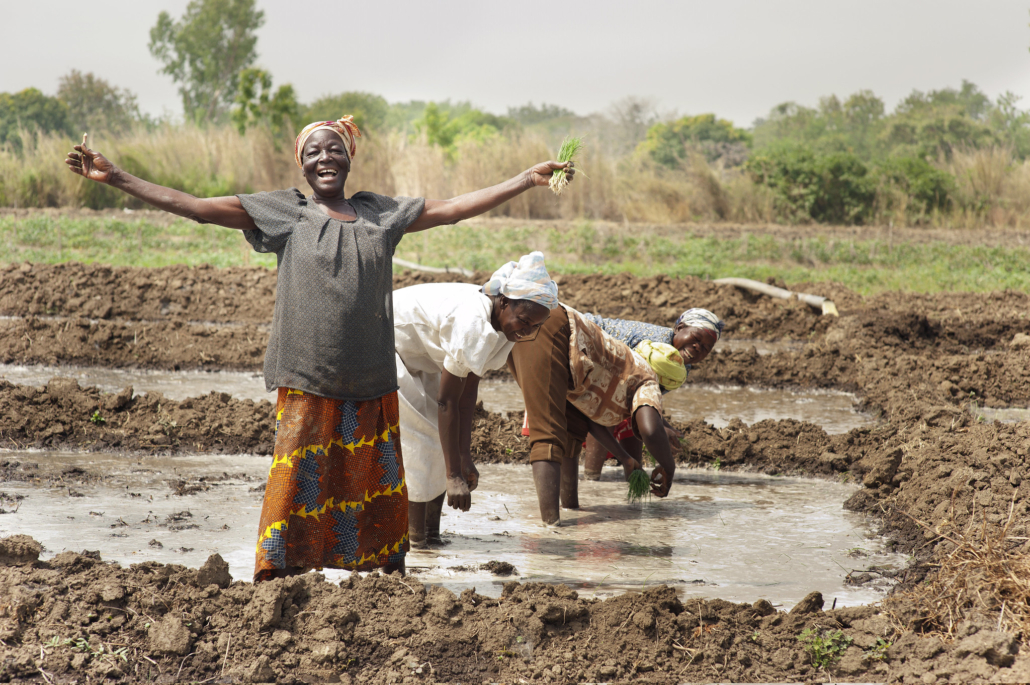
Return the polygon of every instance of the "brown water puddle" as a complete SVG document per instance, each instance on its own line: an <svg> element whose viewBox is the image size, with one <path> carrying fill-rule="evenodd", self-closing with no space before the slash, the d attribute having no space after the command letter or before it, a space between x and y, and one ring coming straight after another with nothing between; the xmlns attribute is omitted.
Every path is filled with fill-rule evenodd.
<svg viewBox="0 0 1030 685"><path fill-rule="evenodd" d="M824 390L791 390L769 389L735 386L695 385L689 383L663 397L663 407L678 421L701 419L717 427L724 427L735 417L749 425L765 419L777 420L790 418L819 425L829 434L837 434L874 424L874 417L856 410L857 397L849 393ZM479 395L487 410L497 412L521 412L525 410L521 391L515 382L485 381L480 383Z"/></svg>
<svg viewBox="0 0 1030 685"><path fill-rule="evenodd" d="M525 466L483 465L481 483L469 513L446 512L442 527L450 544L438 550L412 552L407 559L411 573L423 582L444 585L456 592L473 586L481 593L497 596L507 580L564 582L589 595L605 596L660 583L673 585L684 595L750 602L762 597L788 608L812 590L821 590L828 601L850 606L879 600L888 584L885 580L855 587L844 583L847 572L877 565L900 568L905 560L899 555L885 554L866 517L843 511L841 504L856 488L826 481L680 470L670 498L628 505L625 486L614 469L605 472L601 481L581 483L581 510L563 512L563 527L548 529L540 525L530 469ZM236 578L250 579L262 494L257 487L265 480L270 459L245 455L130 458L104 453L4 452L4 458L39 462L65 469L78 468L96 476L73 486L48 487L13 481L2 485L8 500L22 496L15 512L0 515L0 535L29 534L45 545L45 558L65 550L99 550L103 558L125 564L150 560L198 567L211 553L220 552ZM483 567L489 561L506 561L518 570L511 578L497 578ZM344 572L325 571L331 579Z"/></svg>

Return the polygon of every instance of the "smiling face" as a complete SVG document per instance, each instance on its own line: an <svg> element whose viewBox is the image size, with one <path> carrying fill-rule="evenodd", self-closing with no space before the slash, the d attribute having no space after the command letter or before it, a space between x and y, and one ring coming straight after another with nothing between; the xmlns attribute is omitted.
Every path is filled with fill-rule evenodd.
<svg viewBox="0 0 1030 685"><path fill-rule="evenodd" d="M526 300L511 300L504 296L494 297L493 327L503 333L510 342L521 342L535 339L542 325L546 322L550 315L550 311L542 305Z"/></svg>
<svg viewBox="0 0 1030 685"><path fill-rule="evenodd" d="M329 129L320 129L311 134L305 142L301 155L303 173L307 182L317 196L323 199L343 199L344 186L350 170L350 160L344 141L338 133Z"/></svg>
<svg viewBox="0 0 1030 685"><path fill-rule="evenodd" d="M696 364L704 360L713 349L717 341L716 332L705 329L686 326L682 324L676 327L672 345L679 350L687 364Z"/></svg>

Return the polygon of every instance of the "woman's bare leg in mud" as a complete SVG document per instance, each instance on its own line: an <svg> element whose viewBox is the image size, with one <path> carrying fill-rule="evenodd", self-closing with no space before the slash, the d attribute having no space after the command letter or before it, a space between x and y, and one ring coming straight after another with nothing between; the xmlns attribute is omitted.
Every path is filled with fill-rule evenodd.
<svg viewBox="0 0 1030 685"><path fill-rule="evenodd" d="M599 480L603 466L608 456L608 450L604 447L592 436L588 436L586 440L586 445L583 451L584 455L584 479L594 481Z"/></svg>
<svg viewBox="0 0 1030 685"><path fill-rule="evenodd" d="M571 455L563 459L561 463L561 480L560 499L562 508L569 509L579 509L578 493L579 459L581 447L577 441L571 450Z"/></svg>
<svg viewBox="0 0 1030 685"><path fill-rule="evenodd" d="M409 536L409 544L412 549L421 549L427 547L427 531L426 527L427 519L427 502L415 502L409 501L408 506Z"/></svg>
<svg viewBox="0 0 1030 685"><path fill-rule="evenodd" d="M425 542L427 546L437 546L447 544L447 541L443 540L440 532L442 509L446 492L436 498L425 503L425 515L424 519L425 529Z"/></svg>
<svg viewBox="0 0 1030 685"><path fill-rule="evenodd" d="M559 494L561 489L562 473L562 463L540 460L531 463L542 522L546 525L552 526L560 524Z"/></svg>

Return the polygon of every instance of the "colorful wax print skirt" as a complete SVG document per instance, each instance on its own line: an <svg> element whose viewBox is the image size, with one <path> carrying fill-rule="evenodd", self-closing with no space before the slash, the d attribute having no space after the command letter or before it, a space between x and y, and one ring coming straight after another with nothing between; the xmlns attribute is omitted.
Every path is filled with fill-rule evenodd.
<svg viewBox="0 0 1030 685"><path fill-rule="evenodd" d="M264 497L256 552L255 581L270 579L274 569L294 568L319 569L324 567L363 570L402 563L408 548L407 495L399 436L398 400L396 392L368 401L335 400L281 387L278 392L275 448Z"/></svg>

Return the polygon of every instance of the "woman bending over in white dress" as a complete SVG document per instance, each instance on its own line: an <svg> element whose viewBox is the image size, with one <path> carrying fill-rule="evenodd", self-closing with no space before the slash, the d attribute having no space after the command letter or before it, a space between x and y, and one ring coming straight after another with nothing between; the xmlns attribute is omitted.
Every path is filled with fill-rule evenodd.
<svg viewBox="0 0 1030 685"><path fill-rule="evenodd" d="M558 307L557 286L547 273L542 252L534 252L500 268L483 287L458 283L421 284L393 292L401 443L408 491L409 538L412 548L440 543L440 519L445 493L451 507L467 512L471 505L471 491L477 488L479 474L471 459L471 434L480 378L487 372L504 367L512 347L517 343L534 339L553 308Z"/></svg>

